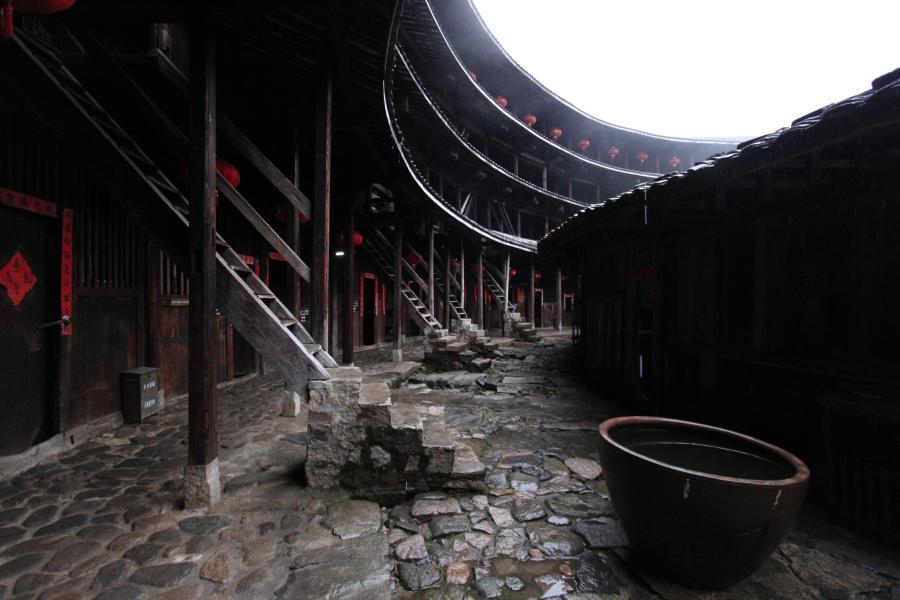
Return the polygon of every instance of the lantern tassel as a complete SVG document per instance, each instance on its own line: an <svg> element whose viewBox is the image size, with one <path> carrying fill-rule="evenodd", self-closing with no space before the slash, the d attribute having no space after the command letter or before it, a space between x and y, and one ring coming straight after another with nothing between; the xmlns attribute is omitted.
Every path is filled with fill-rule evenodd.
<svg viewBox="0 0 900 600"><path fill-rule="evenodd" d="M13 9L12 0L5 0L0 8L0 17L2 17L2 21L0 21L0 39L5 40L9 40L13 38L14 32Z"/></svg>

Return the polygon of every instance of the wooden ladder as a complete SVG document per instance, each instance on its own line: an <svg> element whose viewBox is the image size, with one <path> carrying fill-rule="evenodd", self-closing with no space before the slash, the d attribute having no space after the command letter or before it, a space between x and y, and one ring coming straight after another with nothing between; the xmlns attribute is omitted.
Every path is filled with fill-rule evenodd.
<svg viewBox="0 0 900 600"><path fill-rule="evenodd" d="M432 315L427 306L401 277L400 288L410 313L413 317L423 328L427 335L432 335L443 329L440 322ZM362 246L372 258L387 277L393 279L395 275L391 259L393 250L392 246L380 231L376 229L372 229L367 232L366 241ZM421 285L425 284L405 259L401 258L402 267Z"/></svg>
<svg viewBox="0 0 900 600"><path fill-rule="evenodd" d="M54 48L20 31L13 41L27 61L44 76L44 82L61 95L72 115L81 117L74 126L91 136L95 144L84 146L105 155L116 167L111 175L126 193L119 194L138 224L184 271L188 272L188 200L137 144L84 87L65 65ZM217 234L217 303L222 312L247 341L272 365L277 369L294 390L305 389L309 379L331 379L325 368L338 366L334 360L309 334L271 290L245 263L222 236Z"/></svg>

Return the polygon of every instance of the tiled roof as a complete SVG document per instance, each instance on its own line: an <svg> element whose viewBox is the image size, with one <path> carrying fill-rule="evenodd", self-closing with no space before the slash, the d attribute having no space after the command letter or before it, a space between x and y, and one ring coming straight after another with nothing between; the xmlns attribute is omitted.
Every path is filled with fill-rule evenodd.
<svg viewBox="0 0 900 600"><path fill-rule="evenodd" d="M623 203L642 202L664 189L672 196L710 187L718 181L740 177L785 159L805 153L814 148L839 141L842 137L855 135L860 128L867 129L889 124L900 124L900 68L874 80L872 88L852 97L826 106L793 121L791 125L766 135L743 142L733 151L714 155L683 172L676 172L663 175L652 181L640 184L610 199L577 212L548 233L539 243L540 249L550 248L568 237L575 229L599 220L613 207Z"/></svg>

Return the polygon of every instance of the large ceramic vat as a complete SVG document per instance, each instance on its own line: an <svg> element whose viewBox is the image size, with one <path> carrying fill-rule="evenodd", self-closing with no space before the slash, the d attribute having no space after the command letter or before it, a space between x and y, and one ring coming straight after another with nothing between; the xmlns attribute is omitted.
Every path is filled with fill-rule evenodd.
<svg viewBox="0 0 900 600"><path fill-rule="evenodd" d="M600 424L600 457L612 501L629 538L633 559L644 570L690 587L718 589L730 586L751 574L766 560L791 528L803 503L809 479L809 470L803 462L783 449L742 434L697 423L653 417L619 417Z"/></svg>

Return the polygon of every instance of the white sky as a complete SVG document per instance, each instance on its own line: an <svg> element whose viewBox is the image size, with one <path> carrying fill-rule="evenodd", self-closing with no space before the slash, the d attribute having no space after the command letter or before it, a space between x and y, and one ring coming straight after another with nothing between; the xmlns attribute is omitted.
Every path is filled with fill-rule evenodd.
<svg viewBox="0 0 900 600"><path fill-rule="evenodd" d="M817 108L870 88L871 79L900 66L900 0L616 0L474 0L486 23L510 55L543 84L584 111L609 122L662 135L696 137L724 137L749 138L768 133Z"/></svg>

